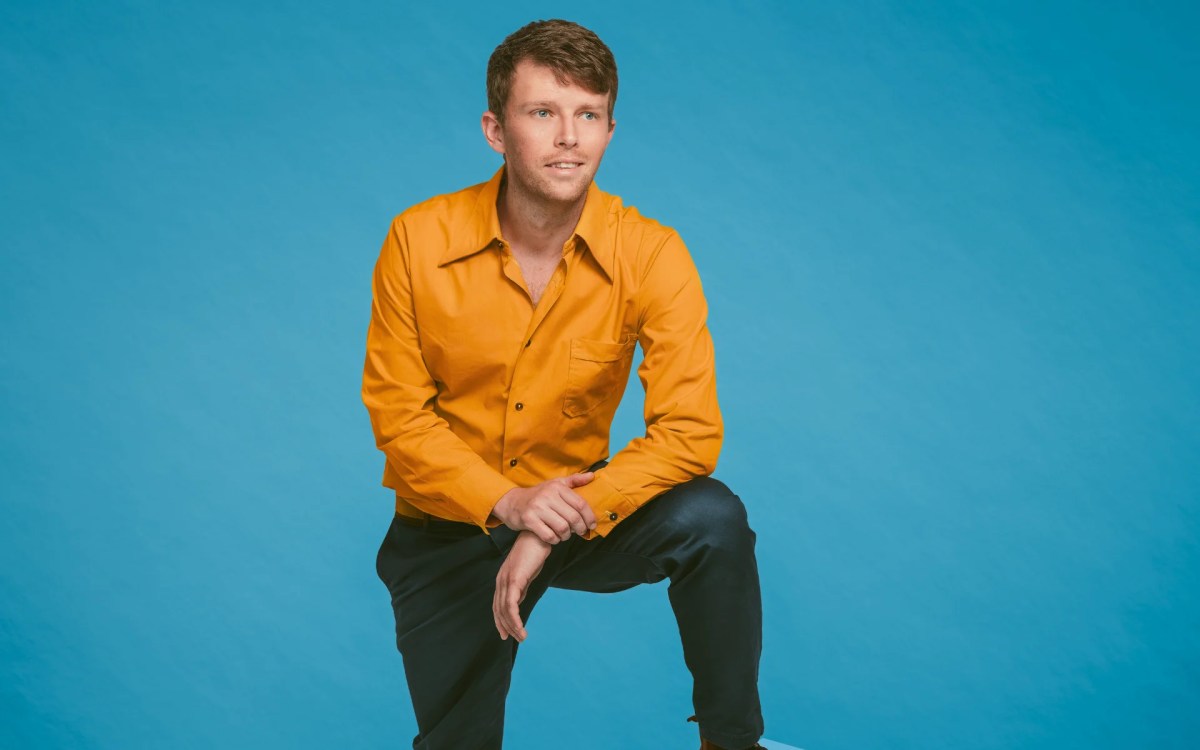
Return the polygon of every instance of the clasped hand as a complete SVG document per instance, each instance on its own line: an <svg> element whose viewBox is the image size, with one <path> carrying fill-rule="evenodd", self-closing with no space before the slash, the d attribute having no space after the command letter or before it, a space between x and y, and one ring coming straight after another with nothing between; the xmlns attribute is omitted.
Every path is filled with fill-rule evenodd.
<svg viewBox="0 0 1200 750"><path fill-rule="evenodd" d="M582 536L595 527L596 521L594 513L586 501L573 490L593 480L595 473L590 471L549 480L528 488L515 487L504 494L493 508L492 514L512 530L531 532L547 544L552 545L570 538L572 532Z"/></svg>
<svg viewBox="0 0 1200 750"><path fill-rule="evenodd" d="M542 569L555 543L568 540L573 532L582 535L596 526L596 519L590 507L573 489L592 481L595 472L582 472L565 477L552 479L529 488L515 488L507 492L493 508L492 514L508 527L520 532L498 573L493 603L495 625L502 640L512 636L520 643L528 636L521 620L519 605L524 600L530 585Z"/></svg>

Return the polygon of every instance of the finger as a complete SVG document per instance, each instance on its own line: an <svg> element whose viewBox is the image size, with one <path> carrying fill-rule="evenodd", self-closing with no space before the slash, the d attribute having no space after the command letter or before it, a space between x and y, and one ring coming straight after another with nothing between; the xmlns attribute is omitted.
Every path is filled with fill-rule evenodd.
<svg viewBox="0 0 1200 750"><path fill-rule="evenodd" d="M519 612L512 602L515 596L515 584L510 581L501 594L500 609L500 621L507 635L519 641L518 633L520 629Z"/></svg>
<svg viewBox="0 0 1200 750"><path fill-rule="evenodd" d="M507 636L506 632L501 621L500 613L501 609L500 604L500 593L503 585L499 578L493 596L493 607L492 607L495 625L496 625L501 640L506 640Z"/></svg>
<svg viewBox="0 0 1200 750"><path fill-rule="evenodd" d="M575 505L572 499L568 496L564 495L562 498L563 502L559 507L560 517L568 523L571 531L581 536L585 535L588 529L587 524L581 512Z"/></svg>
<svg viewBox="0 0 1200 750"><path fill-rule="evenodd" d="M552 530L556 537L554 543L565 541L570 538L572 531L571 525L568 519L563 515L567 510L563 503L547 510L544 520L548 527Z"/></svg>
<svg viewBox="0 0 1200 750"><path fill-rule="evenodd" d="M504 639L510 634L507 619L508 615L506 607L507 595L507 583L503 582L497 589L494 606L494 612L500 626Z"/></svg>
<svg viewBox="0 0 1200 750"><path fill-rule="evenodd" d="M553 529L544 522L539 520L536 528L531 527L529 530L536 534L541 540L548 544L553 545L560 541L556 533Z"/></svg>
<svg viewBox="0 0 1200 750"><path fill-rule="evenodd" d="M514 635L520 643L527 639L527 633L524 627L519 608L520 597L512 603L512 619L515 627Z"/></svg>
<svg viewBox="0 0 1200 750"><path fill-rule="evenodd" d="M555 536L554 543L564 541L571 536L570 522L563 517L565 503L558 496L552 496L549 500L548 505L541 512L541 520L548 526Z"/></svg>
<svg viewBox="0 0 1200 750"><path fill-rule="evenodd" d="M567 522L571 533L582 536L587 533L587 527L580 514L574 508L562 511L562 519Z"/></svg>
<svg viewBox="0 0 1200 750"><path fill-rule="evenodd" d="M587 471L585 472L580 472L569 476L565 478L568 486L573 487L581 486L590 482L594 478L595 472L591 471Z"/></svg>
<svg viewBox="0 0 1200 750"><path fill-rule="evenodd" d="M576 529L576 533L581 536L585 535L589 530L589 525L581 512L573 509L572 527Z"/></svg>
<svg viewBox="0 0 1200 750"><path fill-rule="evenodd" d="M589 529L594 528L596 524L596 520L594 512L589 504L579 495L571 490L567 489L563 495L567 500L569 504L579 512L583 520Z"/></svg>
<svg viewBox="0 0 1200 750"><path fill-rule="evenodd" d="M518 599L519 595L515 587L510 586L505 593L504 615L505 613L504 621L509 631L518 642L525 640L525 632L520 619L519 604Z"/></svg>

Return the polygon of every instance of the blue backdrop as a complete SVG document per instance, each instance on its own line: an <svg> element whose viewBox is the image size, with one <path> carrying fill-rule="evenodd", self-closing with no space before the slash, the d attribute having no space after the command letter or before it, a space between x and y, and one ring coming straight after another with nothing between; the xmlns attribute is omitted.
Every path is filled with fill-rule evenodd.
<svg viewBox="0 0 1200 750"><path fill-rule="evenodd" d="M757 536L766 610L761 685L768 737L806 748L1186 748L1200 729L1200 175L1197 5L1161 3L601 3L589 9L537 4L62 2L5 2L0 30L0 166L3 520L0 534L0 747L17 748L405 747L415 732L387 595L373 562L393 509L359 392L373 265L391 217L419 199L485 180L499 164L479 133L487 55L505 35L531 19L565 15L594 29L615 51L622 75L615 136L597 181L683 234L708 293L727 437L717 474L747 501ZM663 583L608 597L552 590L532 618L509 700L508 741L513 748L694 748L690 687ZM614 451L640 431L640 387L634 377L613 433Z"/></svg>

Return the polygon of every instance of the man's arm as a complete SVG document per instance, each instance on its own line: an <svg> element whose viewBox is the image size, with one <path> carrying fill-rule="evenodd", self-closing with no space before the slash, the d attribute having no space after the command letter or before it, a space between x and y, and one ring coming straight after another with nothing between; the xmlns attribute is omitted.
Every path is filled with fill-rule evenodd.
<svg viewBox="0 0 1200 750"><path fill-rule="evenodd" d="M595 472L593 481L576 491L595 510L598 525L584 537L603 536L642 505L673 486L714 471L722 443L724 428L717 401L714 347L706 324L707 306L696 267L682 240L674 232L652 256L638 292L639 338L645 356L637 371L646 394L644 412L647 433L616 453L607 465Z"/></svg>
<svg viewBox="0 0 1200 750"><path fill-rule="evenodd" d="M552 545L545 542L529 531L521 531L498 571L493 600L493 612L498 634L503 641L511 636L519 642L526 640L527 633L520 618L519 606L526 596L530 584L537 577L550 553Z"/></svg>
<svg viewBox="0 0 1200 750"><path fill-rule="evenodd" d="M433 410L438 390L420 351L412 295L409 251L403 220L398 216L390 227L373 274L372 314L368 334L361 396L368 411L378 448L384 452L391 467L418 494L471 519L487 533L489 515L498 500L517 485L488 464L451 430L448 423ZM437 514L438 508L422 508Z"/></svg>

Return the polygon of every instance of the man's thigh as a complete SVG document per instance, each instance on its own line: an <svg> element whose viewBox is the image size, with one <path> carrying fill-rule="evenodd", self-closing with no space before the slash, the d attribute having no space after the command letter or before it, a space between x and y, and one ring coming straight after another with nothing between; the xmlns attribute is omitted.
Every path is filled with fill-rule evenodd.
<svg viewBox="0 0 1200 750"><path fill-rule="evenodd" d="M409 526L394 519L377 557L377 573L390 592L396 625L396 645L403 658L404 669L422 740L416 747L442 747L456 743L489 748L502 733L504 706L516 653L516 640L501 640L494 625L492 602L496 576L503 559L501 551L490 537L466 527L459 533L446 533Z"/></svg>
<svg viewBox="0 0 1200 750"><path fill-rule="evenodd" d="M377 555L377 574L389 590L396 618L398 646L404 653L406 638L419 637L422 629L432 627L441 631L447 640L462 630L473 631L469 624L474 620L467 613L485 604L490 611L491 590L502 559L495 545L483 533L470 533L472 528L463 523L461 532L448 532L410 526L397 517L392 523Z"/></svg>
<svg viewBox="0 0 1200 750"><path fill-rule="evenodd" d="M748 528L746 512L741 500L721 481L709 476L700 476L667 490L645 504L612 530L607 536L587 541L574 536L572 548L550 582L550 587L605 593L624 590L643 583L657 583L683 569L699 550L723 543L723 537Z"/></svg>

